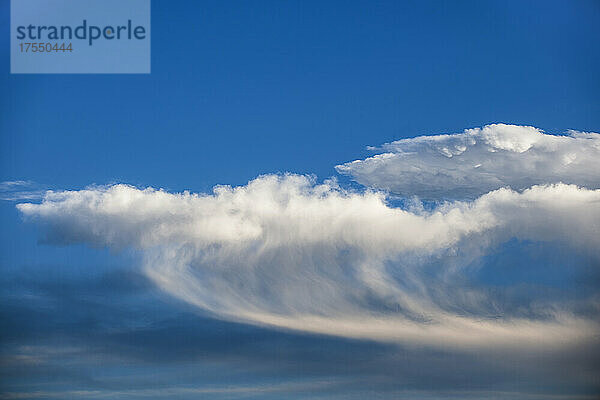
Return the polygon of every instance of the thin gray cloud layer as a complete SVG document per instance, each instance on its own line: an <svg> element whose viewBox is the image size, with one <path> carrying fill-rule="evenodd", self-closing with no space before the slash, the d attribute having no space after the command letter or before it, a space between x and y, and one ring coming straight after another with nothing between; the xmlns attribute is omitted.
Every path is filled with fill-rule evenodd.
<svg viewBox="0 0 600 400"><path fill-rule="evenodd" d="M495 189L505 187L520 190L536 185L559 183L573 184L593 189L600 188L600 134L570 131L565 136L549 135L534 127L499 124L493 124L482 128L468 129L459 134L424 136L392 142L375 149L382 152L370 158L346 163L335 167L339 173L350 176L359 183L366 186L381 189L406 197L415 196L429 200L474 198Z"/></svg>

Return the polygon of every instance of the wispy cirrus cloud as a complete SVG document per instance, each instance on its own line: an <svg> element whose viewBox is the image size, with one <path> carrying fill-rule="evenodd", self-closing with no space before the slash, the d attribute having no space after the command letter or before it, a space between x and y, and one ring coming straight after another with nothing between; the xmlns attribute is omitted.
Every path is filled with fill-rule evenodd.
<svg viewBox="0 0 600 400"><path fill-rule="evenodd" d="M14 181L6 181L0 182L0 200L9 201L41 200L48 189L39 184L31 181L16 180Z"/></svg>

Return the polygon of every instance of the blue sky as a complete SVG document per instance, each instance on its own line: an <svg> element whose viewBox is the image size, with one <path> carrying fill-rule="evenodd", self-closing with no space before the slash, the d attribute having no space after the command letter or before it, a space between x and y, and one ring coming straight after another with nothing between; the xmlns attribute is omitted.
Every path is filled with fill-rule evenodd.
<svg viewBox="0 0 600 400"><path fill-rule="evenodd" d="M317 183L335 175L343 188L359 190L356 202L368 204L360 186L387 190L403 198L432 193L415 185L420 176L394 174L403 164L389 164L371 172L366 158L385 151L366 148L424 135L452 133L496 123L533 126L552 134L600 131L600 4L594 1L452 2L206 2L153 0L152 5L152 73L148 75L9 75L9 1L0 4L0 134L0 182L26 181L25 190L78 190L93 185L126 184L164 189L169 193L184 191L210 193L216 184L239 186L265 173L315 174ZM228 317L222 298L187 298L157 284L147 274L149 252L127 218L110 220L106 233L98 210L72 211L58 201L46 221L26 224L13 199L0 202L1 230L2 393L47 393L46 398L282 398L362 398L367 395L377 398L518 398L525 393L542 398L550 393L579 399L599 394L600 388L591 378L598 370L597 343L577 346L566 352L490 354L486 351L423 345L332 334L319 327L304 330L265 322L247 324ZM430 298L440 304L444 289L467 293L470 287L481 287L499 314L534 319L536 301L570 299L574 315L597 316L598 254L593 245L597 207L590 196L587 214L571 216L569 208L558 210L574 220L592 221L579 229L588 239L574 240L567 220L550 226L550 239L532 234L504 238L509 228L488 239L498 245L478 258L468 244L459 241L459 255L435 254L427 266L435 271L460 263L477 272L445 282L429 271L425 282L433 288L446 287ZM568 150L547 150L554 138L543 136L534 159L548 161L544 168L525 157L507 159L531 178L522 187L519 173L486 164L489 173L514 189L561 181L598 190L597 158L581 136L572 137ZM424 167L437 166L440 158L420 157L435 147L413 147ZM554 171L552 162L572 153L582 161ZM271 191L288 195L288 187L305 183L265 183ZM453 299L456 313L478 313L463 300ZM358 159L365 160L343 175L334 167ZM274 276L263 272L275 288L286 286L284 277ZM274 252L270 260L292 254L307 254L284 248ZM535 210L556 210L544 199L523 199L540 203ZM85 218L101 228L91 233L78 223ZM416 145L410 141L384 150L393 153ZM338 312L336 299L325 299L331 313ZM212 310L193 305L210 300L217 304ZM313 249L309 259L316 259L329 250ZM255 300L263 304L280 298L275 294ZM354 256L352 247L330 260ZM474 187L477 196L492 189L486 185ZM291 302L289 306L306 312L305 304ZM474 147L470 161L484 158ZM471 134L478 140L491 137L485 132ZM183 207L173 197L172 214ZM313 205L313 192L300 200ZM514 135L542 135L516 129ZM453 164L446 167L471 176ZM209 204L219 210L222 199ZM564 362L574 373L564 374ZM443 185L440 192L456 194Z"/></svg>

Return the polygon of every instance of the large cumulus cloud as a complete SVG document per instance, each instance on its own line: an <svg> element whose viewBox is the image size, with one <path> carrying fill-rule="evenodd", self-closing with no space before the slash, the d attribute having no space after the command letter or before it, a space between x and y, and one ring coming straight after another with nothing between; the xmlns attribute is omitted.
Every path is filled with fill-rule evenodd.
<svg viewBox="0 0 600 400"><path fill-rule="evenodd" d="M79 243L116 248L132 247L143 253L145 272L164 290L220 318L282 328L357 338L463 348L560 346L592 341L599 329L589 311L581 314L573 304L555 298L520 313L504 312L491 302L488 293L474 283L457 291L455 285L473 272L467 266L495 246L511 238L564 244L573 249L594 254L600 245L600 191L563 184L533 186L523 191L498 189L471 201L443 203L428 211L415 205L403 208L390 207L382 193L370 190L360 192L345 190L332 181L317 185L312 178L295 175L266 175L239 187L218 186L212 194L171 193L150 188L140 189L125 185L91 188L79 191L49 192L40 204L25 203L17 206L25 216L42 223L47 241L60 244ZM502 145L515 150L527 151L513 143ZM594 299L581 300L593 308L598 308Z"/></svg>
<svg viewBox="0 0 600 400"><path fill-rule="evenodd" d="M336 167L339 172L350 176L363 185L380 188L405 196L416 196L426 199L472 198L504 186L520 190L536 185L560 182L594 188L600 188L600 134L569 131L567 135L560 136L547 134L535 127L500 124L493 124L482 128L468 129L459 134L426 136L400 140L386 144L377 149L382 152L372 157L343 164Z"/></svg>

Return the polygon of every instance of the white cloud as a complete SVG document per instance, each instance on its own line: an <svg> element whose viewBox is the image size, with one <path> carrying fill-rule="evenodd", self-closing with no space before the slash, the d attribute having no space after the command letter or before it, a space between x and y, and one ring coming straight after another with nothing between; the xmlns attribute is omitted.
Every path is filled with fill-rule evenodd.
<svg viewBox="0 0 600 400"><path fill-rule="evenodd" d="M18 180L16 181L6 181L0 182L0 200L9 201L41 200L45 192L44 188L34 182Z"/></svg>
<svg viewBox="0 0 600 400"><path fill-rule="evenodd" d="M499 310L490 308L486 292L475 287L460 293L448 288L454 279L470 273L464 266L496 244L511 238L566 243L570 246L592 252L600 246L600 191L564 184L536 186L522 192L501 189L486 194L473 201L442 204L432 211L411 211L388 206L384 195L375 191L349 192L331 182L317 185L308 177L293 175L280 176L268 175L236 188L220 186L210 195L176 193L119 185L64 192L48 192L41 204L18 204L18 209L44 226L49 242L79 243L116 248L130 247L143 251L146 272L162 289L223 319L340 336L441 346L474 347L514 346L556 346L588 340L598 333L598 324L575 314L559 299L530 311L535 317L511 316L489 318ZM501 135L496 138L494 147L524 152L531 149L539 132L532 131L532 138L518 142ZM431 287L448 287L442 295L432 296ZM464 311L456 313L457 304Z"/></svg>
<svg viewBox="0 0 600 400"><path fill-rule="evenodd" d="M468 130L460 134L428 136L400 140L383 145L379 150L383 152L372 157L336 166L337 172L351 176L362 185L386 190L404 196L417 196L424 199L452 199L473 198L493 190L504 187L520 190L536 185L562 182L592 188L600 188L600 134L571 131L565 136L549 135L534 127L498 124Z"/></svg>

